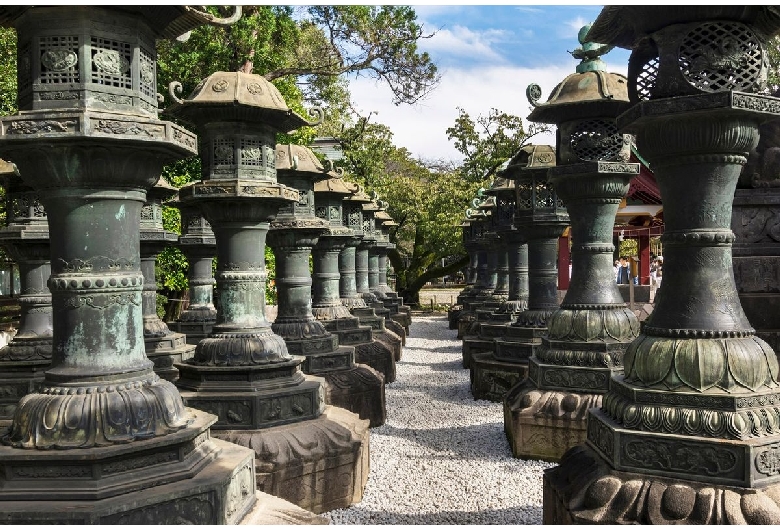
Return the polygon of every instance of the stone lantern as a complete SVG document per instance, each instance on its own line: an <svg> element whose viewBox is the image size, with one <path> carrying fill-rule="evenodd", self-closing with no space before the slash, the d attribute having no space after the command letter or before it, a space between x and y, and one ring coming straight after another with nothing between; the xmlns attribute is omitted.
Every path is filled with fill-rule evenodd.
<svg viewBox="0 0 780 530"><path fill-rule="evenodd" d="M0 24L17 29L19 114L0 118L0 154L17 165L24 181L38 193L49 220L53 333L52 361L40 390L21 399L11 426L1 437L0 457L4 470L0 492L0 510L6 523L128 524L189 522L204 524L236 524L255 503L253 454L250 450L211 439L209 429L216 416L184 407L175 385L156 376L144 348L139 232L141 212L148 190L157 182L164 164L196 153L196 136L181 127L157 118L155 40L178 36L206 22L221 23L213 16L185 6L5 6L0 9Z"/></svg>
<svg viewBox="0 0 780 530"><path fill-rule="evenodd" d="M283 207L271 225L268 242L276 257L276 283L278 291L278 314L272 326L273 331L284 338L289 352L307 357L302 366L304 373L322 377L327 383L324 393L326 403L349 410L370 421L370 427L383 425L386 415L383 376L367 365L355 363L355 349L351 346L339 346L339 335L332 334L312 313L312 276L308 269L312 248L317 244L318 238L330 229L330 220L315 216L314 182L329 178L328 174L310 149L303 146L279 144L276 148L276 163L278 180L283 184L298 190L301 197L297 203Z"/></svg>
<svg viewBox="0 0 780 530"><path fill-rule="evenodd" d="M188 343L195 345L201 340L209 336L216 321L217 312L213 302L214 277L213 272L213 259L216 254L216 239L209 223L197 207L184 205L177 201L169 205L179 207L181 214L182 235L178 239L178 244L189 263L188 276L189 304L181 313L176 321L168 323L169 327L185 335Z"/></svg>
<svg viewBox="0 0 780 530"><path fill-rule="evenodd" d="M369 364L368 359L358 361L368 364L385 375L385 381L389 383L395 381L395 361L400 359L402 344L401 338L385 328L385 319L377 315L374 308L368 306L362 295L358 291L356 277L356 263L357 247L365 236L367 225L364 221L364 213L363 206L371 202L370 198L362 191L358 185L352 184L350 188L352 194L344 199L343 218L344 225L349 227L353 232L353 237L347 240L345 248L340 252L339 259L340 285L340 294L342 302L350 311L353 315L359 318L361 324L370 325L373 331L374 338L389 348L393 354L393 365L387 364L384 360L382 365Z"/></svg>
<svg viewBox="0 0 780 530"><path fill-rule="evenodd" d="M344 219L349 222L347 212L349 205L344 199L352 195L349 184L343 181L338 175L331 172L328 179L318 181L314 183L315 215L328 221L328 231L320 237L313 250L313 264L312 313L325 327L328 331L337 335L340 344L354 346L356 362L370 366L383 375L386 383L395 379L395 361L392 349L374 338L371 326L361 325L359 318L354 316L342 302L340 288L342 276L339 271L340 254L355 235L353 230L344 225ZM388 382L387 373L393 379Z"/></svg>
<svg viewBox="0 0 780 530"><path fill-rule="evenodd" d="M186 403L219 416L213 435L255 450L258 488L316 512L344 507L360 500L366 479L368 422L343 409L324 405L323 379L303 375L300 369L305 357L290 354L283 338L274 332L265 317L265 242L270 223L281 209L301 201L297 190L277 183L276 156L276 134L311 124L290 110L275 86L261 76L236 72L216 72L201 82L187 100L178 100L166 112L201 130L200 146L204 179L179 189L179 202L200 207L215 234L217 249L217 319L210 336L198 342L193 359L176 365L181 375L177 384ZM329 488L303 488L302 484L317 484L332 473L345 478ZM177 84L171 83L172 95Z"/></svg>
<svg viewBox="0 0 780 530"><path fill-rule="evenodd" d="M19 266L21 290L19 300L21 308L19 328L9 344L0 349L0 420L12 420L18 402L24 395L38 390L44 378L44 371L50 366L52 355L52 318L51 295L46 284L50 275L48 226L45 209L39 200L36 192L23 183L14 165L2 160L1 168L6 201L6 227L0 231L0 242Z"/></svg>
<svg viewBox="0 0 780 530"><path fill-rule="evenodd" d="M732 202L738 179L749 152L758 144L760 123L779 116L780 99L764 95L769 39L780 31L780 11L774 6L663 6L606 7L586 37L630 49L628 88L633 106L616 120L621 130L637 135L637 149L653 169L664 204L664 280L655 300L655 309L624 355L625 375L615 374L601 407L589 410L587 444L569 451L558 466L545 474L544 518L546 523L780 524L779 470L780 422L778 357L768 344L756 336L741 307L732 271Z"/></svg>
<svg viewBox="0 0 780 530"><path fill-rule="evenodd" d="M390 318L403 327L404 334L400 336L404 345L406 336L408 335L411 322L411 308L403 304L403 298L399 297L397 293L390 288L387 282L388 252L396 247L390 240L389 229L398 225L386 211L389 205L386 201L379 201L379 208L374 217L376 227L377 241L372 249L369 258L369 287L386 308L390 311ZM372 285L375 280L376 284Z"/></svg>
<svg viewBox="0 0 780 530"><path fill-rule="evenodd" d="M378 255L376 248L381 238L381 220L378 225L376 216L382 209L378 195L372 191L372 201L363 205L364 236L356 250L356 287L359 293L364 299L375 315L383 319L387 330L397 336L401 343L401 347L405 344L406 332L403 325L392 319L390 311L373 291L378 287ZM396 361L400 360L401 349L400 347Z"/></svg>
<svg viewBox="0 0 780 530"><path fill-rule="evenodd" d="M514 183L503 176L508 160L486 193L492 197L495 204L492 215L495 219L496 230L499 240L496 288L493 292L494 296L502 296L507 292L507 299L502 302L497 310L477 310L477 319L470 329L469 334L464 337L462 346L463 364L473 370L471 359L474 353L492 352L494 348L494 339L504 334L504 329L513 319L515 314L527 308L528 290L528 258L527 245L524 240L524 235L514 227L512 220L516 205ZM477 385L477 394L484 395L479 389L483 385ZM474 380L472 376L472 390Z"/></svg>
<svg viewBox="0 0 780 530"><path fill-rule="evenodd" d="M474 245L474 239L472 235L473 228L471 219L467 216L463 220L461 224L462 231L461 232L463 245L469 257L469 263L466 269L465 280L465 286L457 296L456 304L448 309L448 313L449 329L457 329L457 323L465 301L469 296L475 284L478 259L477 251Z"/></svg>
<svg viewBox="0 0 780 530"><path fill-rule="evenodd" d="M528 120L557 125L557 163L548 173L555 191L566 205L571 224L573 269L570 286L560 307L547 318L547 333L529 361L529 377L507 393L504 402L505 429L515 457L557 460L571 447L584 441L586 433L586 413L589 408L600 405L603 394L608 390L611 374L622 372L623 353L639 331L639 322L623 301L614 278L612 233L616 212L628 189L630 180L639 173L639 164L629 163L631 137L618 132L614 118L629 106L626 77L608 73L599 56L610 48L584 40L587 27L580 31L579 39L582 47L571 53L582 61L577 67L577 73L567 76L554 90L546 103L539 103L540 90L535 84L528 88L529 101L535 106Z"/></svg>
<svg viewBox="0 0 780 530"><path fill-rule="evenodd" d="M177 190L161 179L147 194L147 200L141 211L140 240L141 270L144 277L142 302L144 339L147 357L154 363L155 372L161 377L174 382L178 377L178 370L174 367L174 363L185 361L192 357L195 347L188 344L185 335L171 331L159 317L156 310L157 290L155 274L156 257L168 246L178 241L178 234L163 229L162 202L177 194Z"/></svg>
<svg viewBox="0 0 780 530"><path fill-rule="evenodd" d="M509 363L503 367L511 373L520 370L520 381L527 375L528 361L535 349L541 345L541 337L547 332L546 323L549 316L558 308L556 258L558 237L570 221L562 202L548 180L548 170L555 165L555 150L549 145L531 145L523 148L514 156L506 172L507 177L515 180L517 195L517 210L514 217L514 223L527 239L529 260L528 265L529 288L528 309L518 314L514 322L506 328L502 336L495 339L494 359L499 363ZM509 379L505 377L497 382Z"/></svg>
<svg viewBox="0 0 780 530"><path fill-rule="evenodd" d="M488 255L486 249L488 244L485 238L489 233L489 210L480 207L483 203L482 197L484 190L480 189L477 197L472 200L472 208L466 210L467 217L470 221L471 236L470 241L476 257L474 274L475 278L474 284L467 294L462 295L460 302L464 305L458 316L457 331L457 338L463 339L468 330L477 319L476 310L482 307L485 302L485 293L489 288L490 275L488 273ZM469 367L464 364L464 368Z"/></svg>
<svg viewBox="0 0 780 530"><path fill-rule="evenodd" d="M555 166L555 151L551 146L539 145L528 145L519 150L511 160L504 172L505 177L513 180L517 198L513 224L527 243L528 261L528 308L518 314L512 323L501 328L501 333L494 337L490 354L480 354L472 358L472 392L476 397L501 401L508 390L527 377L529 359L535 347L541 344L541 337L546 331L546 318L557 308L556 247L561 232L569 224L565 208L547 179L548 169Z"/></svg>

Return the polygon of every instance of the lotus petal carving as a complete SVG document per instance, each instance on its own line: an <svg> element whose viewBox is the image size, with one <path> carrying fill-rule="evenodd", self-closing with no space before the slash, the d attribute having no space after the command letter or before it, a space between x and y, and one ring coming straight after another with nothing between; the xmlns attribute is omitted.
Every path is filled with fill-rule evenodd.
<svg viewBox="0 0 780 530"><path fill-rule="evenodd" d="M579 341L600 341L605 342L609 341L628 342L636 338L639 332L639 323L634 313L624 307L604 309L570 309L562 308L554 312L548 320L549 338L556 340Z"/></svg>
<svg viewBox="0 0 780 530"><path fill-rule="evenodd" d="M755 391L765 388L777 388L778 360L770 347L760 338L753 336L748 337L685 339L642 335L629 346L624 356L626 381L646 387L673 389L684 387L700 392L719 389L728 393L747 390Z"/></svg>

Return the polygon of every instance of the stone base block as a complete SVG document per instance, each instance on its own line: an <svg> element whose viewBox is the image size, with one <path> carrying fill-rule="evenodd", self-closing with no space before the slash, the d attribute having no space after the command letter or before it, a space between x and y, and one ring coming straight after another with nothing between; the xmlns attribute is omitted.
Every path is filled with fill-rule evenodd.
<svg viewBox="0 0 780 530"><path fill-rule="evenodd" d="M193 345L197 345L199 341L209 336L212 332L215 321L193 322L172 321L167 323L170 330L185 335L187 344Z"/></svg>
<svg viewBox="0 0 780 530"><path fill-rule="evenodd" d="M495 313L492 317L490 322L482 322L480 325L479 336L483 338L495 338L503 336L507 333L507 328L511 322L508 318L506 321L497 321ZM504 314L500 316L512 317L510 314Z"/></svg>
<svg viewBox="0 0 780 530"><path fill-rule="evenodd" d="M401 339L393 332L388 329L380 331L373 331L373 338L388 347L392 352L394 361L397 361L401 359L402 345Z"/></svg>
<svg viewBox="0 0 780 530"><path fill-rule="evenodd" d="M386 329L394 333L401 341L401 347L405 346L406 342L406 331L402 325L392 318L386 318L385 323ZM402 347L399 351L399 356L396 361L400 360L402 352Z"/></svg>
<svg viewBox="0 0 780 530"><path fill-rule="evenodd" d="M527 379L510 389L504 399L504 428L514 457L526 459L537 459L557 462L568 449L584 442L586 438L586 414L588 409L601 406L602 395L538 389L531 380Z"/></svg>
<svg viewBox="0 0 780 530"><path fill-rule="evenodd" d="M529 359L533 356L537 348L542 347L541 339L532 338L528 339L521 339L508 336L495 339L495 358L509 362L520 362L527 363Z"/></svg>
<svg viewBox="0 0 780 530"><path fill-rule="evenodd" d="M171 333L163 337L145 337L145 344L147 357L154 363L154 370L157 375L162 378L172 382L176 381L179 376L178 368L173 367L175 363L185 362L193 357L195 350L195 346L187 342L187 337L180 333Z"/></svg>
<svg viewBox="0 0 780 530"><path fill-rule="evenodd" d="M329 519L315 514L309 511L303 509L287 501L262 492L256 491L256 501L252 509L238 524L245 525L329 525Z"/></svg>
<svg viewBox="0 0 780 530"><path fill-rule="evenodd" d="M212 431L214 436L254 450L258 490L284 499L314 513L321 513L348 506L360 502L369 472L369 442L368 421L359 419L357 415L343 409L327 406L323 414L315 419L266 429L249 431L239 430Z"/></svg>
<svg viewBox="0 0 780 530"><path fill-rule="evenodd" d="M462 340L467 334L468 336L468 331L476 321L476 314L471 311L463 311L458 319L457 326L458 333L457 334L457 338Z"/></svg>
<svg viewBox="0 0 780 530"><path fill-rule="evenodd" d="M528 364L512 363L498 360L490 353L477 354L472 357L470 366L471 392L475 399L482 399L497 402L502 402L504 397L509 390L524 379L528 373Z"/></svg>
<svg viewBox="0 0 780 530"><path fill-rule="evenodd" d="M470 335L463 338L462 351L462 363L464 368L470 368L472 357L476 354L494 351L494 343L493 339L484 339L476 335Z"/></svg>
<svg viewBox="0 0 780 530"><path fill-rule="evenodd" d="M43 381L45 371L50 365L49 359L30 361L6 361L0 362L0 420L12 420L19 400L24 396L39 389Z"/></svg>
<svg viewBox="0 0 780 530"><path fill-rule="evenodd" d="M544 472L543 493L543 524L627 524L742 525L749 524L780 525L780 483L758 489L723 486L706 483L615 471L594 451L588 445L580 445L566 452L559 465Z"/></svg>
<svg viewBox="0 0 780 530"><path fill-rule="evenodd" d="M132 524L136 525L159 524L238 524L251 509L255 501L254 454L251 450L218 440L211 439L208 443L215 447L214 457L192 477L171 481L144 482L145 486L128 492L91 499L71 499L72 485L77 478L72 475L57 475L58 467L48 467L50 493L44 498L30 499L22 488L16 495L4 484L0 509L0 524ZM164 476L167 463L163 460L156 461L142 450L135 459L125 461L130 465L140 466L144 463L154 475ZM140 443L135 442L125 446L125 450ZM149 473L139 468L135 473L144 474ZM111 464L106 464L105 469L112 469ZM36 451L16 450L31 453Z"/></svg>
<svg viewBox="0 0 780 530"><path fill-rule="evenodd" d="M358 415L361 419L369 420L369 427L375 427L383 425L386 419L386 412L384 378L381 373L364 364L356 364L351 368L327 373L317 374L325 379L326 383L325 392L325 403L348 410Z"/></svg>
<svg viewBox="0 0 780 530"><path fill-rule="evenodd" d="M463 307L457 307L457 306L448 310L448 329L453 330L458 330L458 320Z"/></svg>
<svg viewBox="0 0 780 530"><path fill-rule="evenodd" d="M370 342L355 345L355 362L369 366L384 376L384 384L395 382L396 378L395 356L393 350L383 343L377 340L373 340Z"/></svg>

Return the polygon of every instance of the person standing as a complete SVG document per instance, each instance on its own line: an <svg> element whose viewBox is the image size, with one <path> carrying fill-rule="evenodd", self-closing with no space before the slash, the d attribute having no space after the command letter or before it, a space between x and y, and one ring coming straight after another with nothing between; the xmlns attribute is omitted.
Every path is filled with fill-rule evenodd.
<svg viewBox="0 0 780 530"><path fill-rule="evenodd" d="M626 256L620 256L620 264L618 269L617 278L617 284L630 284L630 274L629 267Z"/></svg>

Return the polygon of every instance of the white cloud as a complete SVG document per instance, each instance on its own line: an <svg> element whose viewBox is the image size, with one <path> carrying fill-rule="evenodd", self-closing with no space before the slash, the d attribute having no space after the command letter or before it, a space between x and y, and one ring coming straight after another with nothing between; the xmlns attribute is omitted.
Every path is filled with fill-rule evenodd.
<svg viewBox="0 0 780 530"><path fill-rule="evenodd" d="M524 91L529 83L536 83L541 85L545 100L556 84L573 71L571 67L552 66L538 69L532 69L509 66L491 66L471 69L453 68L443 71L441 83L428 98L412 106L407 105L395 106L391 103L392 95L385 86L365 78L351 81L350 86L353 100L364 116L371 111L377 111L378 115L373 119L390 127L394 134L393 142L398 146L405 147L415 156L425 159L445 159L459 162L462 157L447 138L446 129L454 124L458 114L457 107L461 107L475 119L479 115L487 114L492 107L525 118L531 110ZM534 138L534 142L555 145L554 133Z"/></svg>
<svg viewBox="0 0 780 530"><path fill-rule="evenodd" d="M350 88L354 102L363 115L375 110L379 113L373 119L390 127L395 145L407 148L414 156L425 159L445 159L460 162L462 157L447 138L446 129L454 124L457 114L457 107L463 108L474 119L479 115L487 114L492 107L522 117L525 123L531 108L524 93L529 83L537 83L542 89L542 101L546 101L554 87L568 75L574 73L574 68L570 65L530 69L506 65L443 69L441 84L424 100L412 106L407 105L395 106L391 103L392 96L387 87L365 78L350 81ZM533 143L555 145L555 132L534 137ZM625 74L625 67L609 70Z"/></svg>
<svg viewBox="0 0 780 530"><path fill-rule="evenodd" d="M441 54L460 59L467 58L493 62L504 62L502 56L491 48L493 44L504 40L511 35L508 31L497 29L490 29L483 31L474 31L464 26L458 25L450 29L446 28L439 29L434 36L421 43L421 47L433 55Z"/></svg>

